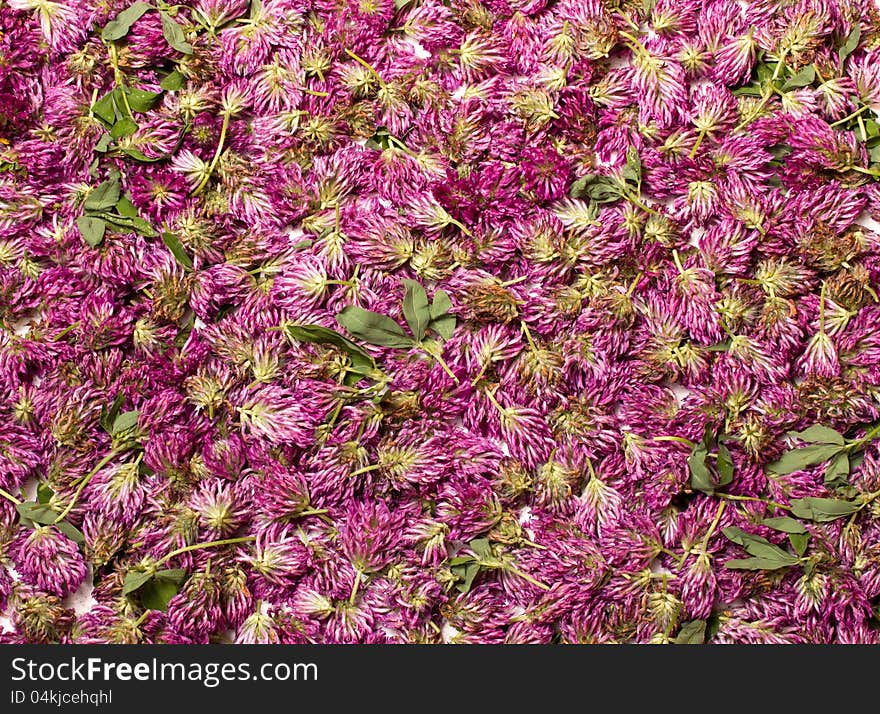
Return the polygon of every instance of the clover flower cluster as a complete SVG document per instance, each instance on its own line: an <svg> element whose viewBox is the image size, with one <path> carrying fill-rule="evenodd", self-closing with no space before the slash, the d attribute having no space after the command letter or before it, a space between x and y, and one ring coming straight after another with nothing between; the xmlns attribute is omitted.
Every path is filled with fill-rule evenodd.
<svg viewBox="0 0 880 714"><path fill-rule="evenodd" d="M870 226L880 215L880 11L864 0L192 0L5 0L0 6L0 596L4 642L139 643L441 643L876 643L880 597L880 242Z"/></svg>

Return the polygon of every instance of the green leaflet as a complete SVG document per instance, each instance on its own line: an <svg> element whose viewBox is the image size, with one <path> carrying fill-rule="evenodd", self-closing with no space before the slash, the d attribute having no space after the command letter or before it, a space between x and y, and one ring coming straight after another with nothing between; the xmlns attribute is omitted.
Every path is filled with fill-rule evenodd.
<svg viewBox="0 0 880 714"><path fill-rule="evenodd" d="M729 484L733 481L734 467L730 452L724 444L718 443L714 435L712 426L707 424L704 429L703 439L693 448L687 460L690 476L690 484L692 488L708 495L713 495L716 489ZM717 447L717 456L716 460L717 480L707 465L707 459L710 452Z"/></svg>
<svg viewBox="0 0 880 714"><path fill-rule="evenodd" d="M162 238L163 242L172 254L177 262L183 267L188 270L193 270L193 262L179 238L174 234L167 231L162 231Z"/></svg>
<svg viewBox="0 0 880 714"><path fill-rule="evenodd" d="M23 502L16 505L16 509L21 517L38 524L47 525L54 524L60 514L47 506L47 505L36 502Z"/></svg>
<svg viewBox="0 0 880 714"><path fill-rule="evenodd" d="M364 145L367 148L382 151L391 147L391 135L388 129L383 126L378 126L371 137L367 139Z"/></svg>
<svg viewBox="0 0 880 714"><path fill-rule="evenodd" d="M134 3L130 6L118 14L115 19L109 22L102 31L101 36L104 41L111 41L118 40L126 36L135 22L142 17L145 13L153 8L148 3L138 1Z"/></svg>
<svg viewBox="0 0 880 714"><path fill-rule="evenodd" d="M451 339L456 326L456 317L450 314L431 320L430 327L445 340Z"/></svg>
<svg viewBox="0 0 880 714"><path fill-rule="evenodd" d="M789 536L789 540L793 548L798 555L799 556L803 557L806 551L810 535L809 533L791 533Z"/></svg>
<svg viewBox="0 0 880 714"><path fill-rule="evenodd" d="M50 502L54 492L48 484L43 482L39 482L37 488L37 502L40 504L45 505Z"/></svg>
<svg viewBox="0 0 880 714"><path fill-rule="evenodd" d="M53 525L64 535L79 546L84 546L85 538L82 532L67 521L55 522L60 514L48 506L49 501L54 494L47 484L40 483L38 487L38 502L24 502L16 505L16 509L20 516L23 524Z"/></svg>
<svg viewBox="0 0 880 714"><path fill-rule="evenodd" d="M109 149L112 142L112 137L108 134L104 133L100 138L93 149L97 153L106 153ZM97 169L98 159L96 158L94 162L95 169ZM94 178L95 174L90 174Z"/></svg>
<svg viewBox="0 0 880 714"><path fill-rule="evenodd" d="M704 440L695 446L687 460L690 474L690 483L692 488L701 492L710 494L714 492L714 486L711 473L705 463L708 453L708 449Z"/></svg>
<svg viewBox="0 0 880 714"><path fill-rule="evenodd" d="M682 624L677 636L671 641L675 644L683 645L700 644L704 644L706 638L707 622L704 620L696 620Z"/></svg>
<svg viewBox="0 0 880 714"><path fill-rule="evenodd" d="M761 523L775 530L789 534L806 534L807 530L802 523L792 518L783 516L784 517L767 518L762 520Z"/></svg>
<svg viewBox="0 0 880 714"><path fill-rule="evenodd" d="M66 520L56 523L55 526L67 537L72 541L79 546L84 546L86 542L84 534L78 529Z"/></svg>
<svg viewBox="0 0 880 714"><path fill-rule="evenodd" d="M789 436L795 437L803 441L808 443L831 444L844 445L845 441L844 436L837 431L819 424L816 424L800 432L789 432Z"/></svg>
<svg viewBox="0 0 880 714"><path fill-rule="evenodd" d="M195 315L192 310L187 310L183 319L181 322L179 330L174 339L174 345L179 349L183 348L190 336L194 328L195 320Z"/></svg>
<svg viewBox="0 0 880 714"><path fill-rule="evenodd" d="M746 559L726 561L725 567L732 569L763 570L774 570L793 565L799 563L799 558L794 556L768 541L763 537L748 533L736 527L727 527L722 531L729 540L740 545L753 557Z"/></svg>
<svg viewBox="0 0 880 714"><path fill-rule="evenodd" d="M452 307L452 303L447 293L441 289L437 289L434 294L434 298L430 310L430 316L432 320L435 320L445 316Z"/></svg>
<svg viewBox="0 0 880 714"><path fill-rule="evenodd" d="M166 91L176 91L182 88L186 82L186 78L181 72L174 70L160 81L160 87Z"/></svg>
<svg viewBox="0 0 880 714"><path fill-rule="evenodd" d="M752 84L732 90L732 93L737 96L745 96L760 97L763 93L761 86L753 82Z"/></svg>
<svg viewBox="0 0 880 714"><path fill-rule="evenodd" d="M451 339L456 326L456 317L448 312L452 307L452 303L447 293L441 289L437 289L434 294L434 298L430 308L430 327L445 340Z"/></svg>
<svg viewBox="0 0 880 714"><path fill-rule="evenodd" d="M163 156L157 157L149 157L139 150L132 147L120 147L119 150L126 155L138 161L146 163L153 163L165 160L167 157Z"/></svg>
<svg viewBox="0 0 880 714"><path fill-rule="evenodd" d="M733 559L725 562L724 567L730 569L753 570L776 570L796 564L798 560L796 557L786 554L787 558L769 557L753 557L742 559Z"/></svg>
<svg viewBox="0 0 880 714"><path fill-rule="evenodd" d="M820 424L815 424L800 432L788 432L789 436L805 442L810 445L786 452L779 460L768 466L769 469L781 474L788 473L829 460L825 473L825 483L829 485L846 483L851 468L849 454L845 449L845 438L840 432Z"/></svg>
<svg viewBox="0 0 880 714"><path fill-rule="evenodd" d="M110 133L110 138L117 139L133 135L137 131L138 127L137 123L133 120L127 117L119 120L113 126Z"/></svg>
<svg viewBox="0 0 880 714"><path fill-rule="evenodd" d="M622 170L622 174L625 180L637 185L641 183L642 166L639 154L633 147L629 147L627 151L627 158L626 163Z"/></svg>
<svg viewBox="0 0 880 714"><path fill-rule="evenodd" d="M818 522L830 522L851 515L859 510L862 504L855 502L836 499L808 497L791 501L791 511L795 516Z"/></svg>
<svg viewBox="0 0 880 714"><path fill-rule="evenodd" d="M139 596L142 604L146 609L163 611L167 609L170 599L177 594L186 578L186 571L182 569L168 569L155 572L130 571L126 576L123 585L123 595L129 595L136 592Z"/></svg>
<svg viewBox="0 0 880 714"><path fill-rule="evenodd" d="M84 204L85 214L77 219L77 225L84 240L94 248L102 242L108 225L120 228L132 230L148 237L153 237L157 234L148 222L139 217L129 198L120 196L119 176L117 172L93 189L85 197ZM108 212L115 207L117 213Z"/></svg>
<svg viewBox="0 0 880 714"><path fill-rule="evenodd" d="M187 42L183 31L180 25L163 10L160 14L164 38L172 48L184 54L192 54L193 48L191 44Z"/></svg>
<svg viewBox="0 0 880 714"><path fill-rule="evenodd" d="M153 578L142 586L139 591L141 602L146 609L165 611L171 598L178 593L186 577L186 571L182 569L170 569L157 572Z"/></svg>
<svg viewBox="0 0 880 714"><path fill-rule="evenodd" d="M147 237L156 237L157 233L149 223L140 217L132 217L122 216L105 212L96 212L95 216L101 218L107 223L115 227L125 229L132 230Z"/></svg>
<svg viewBox="0 0 880 714"><path fill-rule="evenodd" d="M105 210L116 205L120 197L120 190L118 178L106 180L90 191L85 200L84 204L84 208L88 210Z"/></svg>
<svg viewBox="0 0 880 714"><path fill-rule="evenodd" d="M590 174L575 181L572 185L569 194L573 198L588 198L597 203L611 203L623 197L623 190L619 183L612 178L594 174Z"/></svg>
<svg viewBox="0 0 880 714"><path fill-rule="evenodd" d="M727 485L733 481L734 466L731 454L727 448L723 443L718 443L718 450L717 466L719 477L718 486Z"/></svg>
<svg viewBox="0 0 880 714"><path fill-rule="evenodd" d="M125 595L135 592L143 585L153 577L153 573L136 571L130 571L126 576L124 580L122 593Z"/></svg>
<svg viewBox="0 0 880 714"><path fill-rule="evenodd" d="M110 431L111 435L116 435L128 430L136 427L139 419L139 412L135 410L122 413L114 418Z"/></svg>
<svg viewBox="0 0 880 714"><path fill-rule="evenodd" d="M309 343L333 345L348 354L353 367L363 373L369 372L377 367L373 358L358 345L334 330L318 325L307 325L292 323L286 323L283 328L287 338Z"/></svg>
<svg viewBox="0 0 880 714"><path fill-rule="evenodd" d="M113 424L120 412L125 399L125 394L121 391L116 394L112 403L108 406L102 406L100 418L100 423L106 432L112 435Z"/></svg>
<svg viewBox="0 0 880 714"><path fill-rule="evenodd" d="M816 73L814 65L810 64L801 70L783 84L781 91L785 92L794 89L809 86L816 80Z"/></svg>
<svg viewBox="0 0 880 714"><path fill-rule="evenodd" d="M370 344L395 348L409 348L413 346L413 340L405 334L404 330L389 317L354 306L350 306L343 309L336 317L338 323L356 337Z"/></svg>
<svg viewBox="0 0 880 714"><path fill-rule="evenodd" d="M127 195L123 195L116 205L116 211L120 216L133 218L138 216L137 210Z"/></svg>
<svg viewBox="0 0 880 714"><path fill-rule="evenodd" d="M481 568L474 558L467 557L455 558L451 561L450 571L456 576L459 581L455 587L462 593L468 592L471 588L473 583Z"/></svg>
<svg viewBox="0 0 880 714"><path fill-rule="evenodd" d="M450 570L455 574L459 581L455 587L462 593L468 592L477 576L484 567L483 562L493 557L491 545L488 539L483 538L474 540L469 543L469 547L475 555L458 556L450 560Z"/></svg>
<svg viewBox="0 0 880 714"><path fill-rule="evenodd" d="M490 542L487 538L481 538L470 541L469 545L470 549L479 557L483 559L489 558L493 555Z"/></svg>
<svg viewBox="0 0 880 714"><path fill-rule="evenodd" d="M84 241L92 247L96 247L102 242L106 229L106 222L100 219L89 216L81 216L76 219L77 226Z"/></svg>
<svg viewBox="0 0 880 714"><path fill-rule="evenodd" d="M790 517L784 516L782 517L768 518L761 521L762 524L781 532L787 533L793 549L799 556L803 556L806 550L810 535L802 523Z"/></svg>
<svg viewBox="0 0 880 714"><path fill-rule="evenodd" d="M768 465L767 469L780 475L786 475L827 461L842 451L843 447L837 444L827 444L817 443L787 451L777 460Z"/></svg>
<svg viewBox="0 0 880 714"><path fill-rule="evenodd" d="M117 109L115 100L116 90L109 92L93 104L91 110L94 115L104 122L107 127L113 126L117 118Z"/></svg>
<svg viewBox="0 0 880 714"><path fill-rule="evenodd" d="M845 42L838 51L838 56L842 64L857 48L861 37L861 28L859 24L856 25L847 38Z"/></svg>
<svg viewBox="0 0 880 714"><path fill-rule="evenodd" d="M161 97L161 93L157 93L149 91L132 88L126 88L125 91L129 106L134 112L145 113L154 107Z"/></svg>
<svg viewBox="0 0 880 714"><path fill-rule="evenodd" d="M851 467L849 454L845 452L841 452L834 456L827 467L824 476L824 483L827 485L841 485L847 483Z"/></svg>
<svg viewBox="0 0 880 714"><path fill-rule="evenodd" d="M431 310L429 306L427 294L424 287L416 281L403 278L402 282L405 287L405 293L403 301L403 314L415 340L419 342L423 339L431 319Z"/></svg>

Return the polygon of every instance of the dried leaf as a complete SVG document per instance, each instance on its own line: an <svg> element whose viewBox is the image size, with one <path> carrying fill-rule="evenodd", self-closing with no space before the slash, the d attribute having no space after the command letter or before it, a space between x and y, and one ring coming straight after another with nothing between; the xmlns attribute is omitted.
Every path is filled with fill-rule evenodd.
<svg viewBox="0 0 880 714"><path fill-rule="evenodd" d="M791 502L791 511L795 516L819 522L830 522L850 515L858 511L861 507L861 503L836 499L811 497L800 499Z"/></svg>
<svg viewBox="0 0 880 714"><path fill-rule="evenodd" d="M405 293L403 301L403 314L415 340L420 342L424 338L428 325L431 320L431 313L425 288L419 282L403 278L402 283L405 287Z"/></svg>
<svg viewBox="0 0 880 714"><path fill-rule="evenodd" d="M336 317L338 323L356 337L370 344L395 348L408 348L413 346L413 341L398 324L385 315L365 310L356 306L350 306L343 309Z"/></svg>
<svg viewBox="0 0 880 714"><path fill-rule="evenodd" d="M164 243L179 264L187 270L193 270L193 262L179 238L174 234L164 230L162 234L162 239Z"/></svg>
<svg viewBox="0 0 880 714"><path fill-rule="evenodd" d="M184 54L192 54L193 50L192 45L186 41L184 33L180 25L165 12L160 13L164 38L172 48Z"/></svg>
<svg viewBox="0 0 880 714"><path fill-rule="evenodd" d="M800 432L789 432L789 436L795 437L807 443L820 444L831 444L844 445L845 441L844 436L835 430L819 424L815 424Z"/></svg>
<svg viewBox="0 0 880 714"><path fill-rule="evenodd" d="M816 80L816 71L814 65L810 64L805 67L783 84L782 91L785 92L793 89L805 87L810 85Z"/></svg>
<svg viewBox="0 0 880 714"><path fill-rule="evenodd" d="M811 445L794 449L784 453L780 458L767 466L767 470L771 471L780 475L786 475L826 461L830 459L841 451L842 447L836 444L811 444Z"/></svg>
<svg viewBox="0 0 880 714"><path fill-rule="evenodd" d="M682 624L677 636L671 641L675 644L683 645L704 644L706 637L707 624L705 620L696 620Z"/></svg>
<svg viewBox="0 0 880 714"><path fill-rule="evenodd" d="M153 7L145 2L136 2L118 14L115 19L110 21L102 30L101 37L104 41L111 41L118 40L126 36L129 32L133 24Z"/></svg>

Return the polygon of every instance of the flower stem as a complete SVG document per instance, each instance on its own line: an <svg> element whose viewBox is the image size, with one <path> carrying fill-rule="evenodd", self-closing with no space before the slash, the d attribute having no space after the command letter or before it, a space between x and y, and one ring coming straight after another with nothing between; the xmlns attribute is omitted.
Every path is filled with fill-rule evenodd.
<svg viewBox="0 0 880 714"><path fill-rule="evenodd" d="M658 211L648 206L641 201L640 197L628 192L625 195L628 200L634 205L650 215L660 215Z"/></svg>
<svg viewBox="0 0 880 714"><path fill-rule="evenodd" d="M77 321L62 330L62 331L52 338L51 342L57 342L65 336L71 331L78 328L82 322Z"/></svg>
<svg viewBox="0 0 880 714"><path fill-rule="evenodd" d="M16 505L20 504L22 500L20 500L8 492L1 488L0 489L0 495Z"/></svg>
<svg viewBox="0 0 880 714"><path fill-rule="evenodd" d="M385 89L387 85L375 69L365 60L350 50L346 48L345 52L349 57L357 62L367 69L377 80L382 88Z"/></svg>
<svg viewBox="0 0 880 714"><path fill-rule="evenodd" d="M627 32L620 30L619 34L626 39L632 44L631 49L641 53L645 56L650 56L650 54L644 46L639 39Z"/></svg>
<svg viewBox="0 0 880 714"><path fill-rule="evenodd" d="M870 428L863 437L860 438L849 444L849 448L854 449L859 449L874 439L880 432L880 423Z"/></svg>
<svg viewBox="0 0 880 714"><path fill-rule="evenodd" d="M682 443L692 447L696 446L696 442L682 437L668 435L663 435L661 436L655 436L650 440L657 441L665 441Z"/></svg>
<svg viewBox="0 0 880 714"><path fill-rule="evenodd" d="M57 518L54 523L62 522L72 510L82 492L93 476L97 473L114 458L124 452L124 450L113 450L98 462L98 464L84 477L79 481L79 485L70 502Z"/></svg>
<svg viewBox="0 0 880 714"><path fill-rule="evenodd" d="M788 53L783 51L778 60L775 69L770 81L770 91L765 91L757 107L750 113L748 117L744 119L734 128L734 132L738 132L757 118L772 96L773 92L772 85L778 78L784 65L784 61Z"/></svg>
<svg viewBox="0 0 880 714"><path fill-rule="evenodd" d="M863 167L856 165L850 165L848 168L851 170L871 176L876 177L880 177L880 170L876 169L867 169Z"/></svg>
<svg viewBox="0 0 880 714"><path fill-rule="evenodd" d="M505 569L511 573L523 579L541 589L546 591L550 590L551 587L533 578L512 565L507 565Z"/></svg>
<svg viewBox="0 0 880 714"><path fill-rule="evenodd" d="M485 393L487 397L496 409L504 416L508 412L497 400L494 395L494 391L486 390Z"/></svg>
<svg viewBox="0 0 880 714"><path fill-rule="evenodd" d="M829 125L833 128L842 125L853 119L858 117L871 107L864 105L856 111L847 116Z"/></svg>
<svg viewBox="0 0 880 714"><path fill-rule="evenodd" d="M208 542L187 546L175 550L162 557L156 564L157 568L162 565L174 557L187 552L213 547L249 542L257 539L253 536L234 538Z"/></svg>
<svg viewBox="0 0 880 714"><path fill-rule="evenodd" d="M719 524L725 509L727 501L721 500L714 519L709 528L701 544L701 550L705 553L710 539Z"/></svg>
<svg viewBox="0 0 880 714"><path fill-rule="evenodd" d="M223 113L223 122L221 128L221 133L215 153L204 177L191 195L198 195L205 187L209 181L218 163L223 150L228 129L231 117L231 113L227 111Z"/></svg>
<svg viewBox="0 0 880 714"><path fill-rule="evenodd" d="M707 134L707 130L701 129L699 133L696 141L690 153L690 158L692 159L695 157L698 150L705 137Z"/></svg>
<svg viewBox="0 0 880 714"><path fill-rule="evenodd" d="M538 349L532 335L530 330L527 325L525 321L520 321L521 329L526 338L531 349L534 353L538 353Z"/></svg>
<svg viewBox="0 0 880 714"><path fill-rule="evenodd" d="M362 574L359 570L355 570L355 575L353 584L349 599L349 604L353 606L359 590Z"/></svg>
<svg viewBox="0 0 880 714"><path fill-rule="evenodd" d="M487 359L483 364L481 368L475 378L471 382L471 386L475 386L483 376L491 363L491 359Z"/></svg>
<svg viewBox="0 0 880 714"><path fill-rule="evenodd" d="M319 516L328 513L327 509L308 509L303 511L298 514L299 517L315 516Z"/></svg>
<svg viewBox="0 0 880 714"><path fill-rule="evenodd" d="M460 385L460 381L445 361L442 356L440 345L430 348L423 345L419 345L422 351L427 355L437 361L437 362L446 373L449 376L453 379L456 385Z"/></svg>
<svg viewBox="0 0 880 714"><path fill-rule="evenodd" d="M426 353L433 357L445 372L453 379L456 384L460 384L460 380L458 378L448 365L443 358L439 353L435 354L426 351Z"/></svg>
<svg viewBox="0 0 880 714"><path fill-rule="evenodd" d="M791 511L790 507L774 501L757 497L743 496L721 493L715 493L720 498L733 501L752 502L759 502L782 510Z"/></svg>
<svg viewBox="0 0 880 714"><path fill-rule="evenodd" d="M460 222L454 218L450 217L449 224L453 225L459 228L463 233L469 237L472 237L472 232L464 225Z"/></svg>
<svg viewBox="0 0 880 714"><path fill-rule="evenodd" d="M109 57L114 74L114 81L121 91L119 92L126 110L128 118L133 118L133 114L128 101L125 81L125 77L119 67L117 49L115 42L111 41L109 44Z"/></svg>
<svg viewBox="0 0 880 714"><path fill-rule="evenodd" d="M351 477L356 476L376 470L382 468L383 464L377 463L375 464L371 464L353 471L348 475Z"/></svg>
<svg viewBox="0 0 880 714"><path fill-rule="evenodd" d="M635 291L639 283L644 275L644 271L640 271L636 276L630 285L627 291L626 296L627 298L631 298Z"/></svg>

